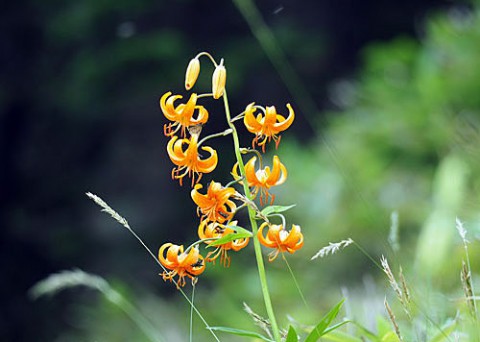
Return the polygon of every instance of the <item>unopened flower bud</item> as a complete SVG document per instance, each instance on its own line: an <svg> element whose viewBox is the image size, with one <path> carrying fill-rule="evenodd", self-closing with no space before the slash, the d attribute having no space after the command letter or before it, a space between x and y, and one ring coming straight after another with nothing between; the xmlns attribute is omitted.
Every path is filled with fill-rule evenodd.
<svg viewBox="0 0 480 342"><path fill-rule="evenodd" d="M193 58L189 63L186 71L185 86L186 90L190 90L194 85L198 77L200 70L200 62L198 58Z"/></svg>
<svg viewBox="0 0 480 342"><path fill-rule="evenodd" d="M215 99L219 99L223 94L225 90L226 78L226 70L224 65L223 64L223 59L222 59L219 64L216 68L213 74L212 79L212 88L213 98Z"/></svg>

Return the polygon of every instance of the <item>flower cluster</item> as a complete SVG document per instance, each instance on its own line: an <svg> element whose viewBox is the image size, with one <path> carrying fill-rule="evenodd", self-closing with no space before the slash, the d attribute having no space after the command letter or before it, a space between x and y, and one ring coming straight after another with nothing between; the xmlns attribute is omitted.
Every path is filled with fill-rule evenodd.
<svg viewBox="0 0 480 342"><path fill-rule="evenodd" d="M194 282L205 269L207 262L215 263L218 258L223 266L228 267L231 261L228 251L236 252L247 246L251 239L273 250L268 260L272 261L281 253L288 252L293 253L303 246L303 237L299 225L293 225L290 233L285 230L285 219L281 213L280 206L272 206L276 197L269 190L285 182L288 174L285 166L277 155L273 156L272 166L263 166L263 157L267 144L274 140L277 150L281 139L281 133L290 127L296 115L291 105L287 104L288 116L278 114L274 106L262 106L251 103L247 105L244 111L235 117L231 118L225 91L226 79L226 70L223 59L218 64L210 54L202 52L190 61L186 71L185 88L188 92L193 88L200 74L200 58L206 57L216 66L212 76L212 86L211 93L198 94L192 92L186 102L182 102L183 96L166 92L160 99L160 107L168 123L164 125L164 134L169 140L167 144L167 153L174 166L171 174L182 186L185 176L191 179L191 198L197 206L197 212L200 221L197 230L198 240L185 249L181 244L165 243L160 247L158 256L160 263L164 266L163 279L173 281L177 275L176 288L184 286L186 276ZM211 180L206 189L200 182L203 174L214 172L218 162L218 154L214 148L202 145L207 139L233 135L234 149L237 160L231 171L233 179L227 185ZM209 112L202 103L202 98L224 99L226 120L230 128L222 132L201 138L202 127L207 124L210 118ZM241 148L234 122L242 119L247 131L254 134L251 144L252 148ZM243 229L234 218L242 208L247 208L250 214L251 230ZM204 258L200 253L200 247L203 244L212 249ZM280 225L271 223L269 218L279 216L283 219ZM253 157L244 163L241 153L255 153ZM260 204L261 211L254 201L258 196ZM257 220L264 221L257 230ZM261 152L254 148L261 147ZM242 187L243 191L235 189Z"/></svg>

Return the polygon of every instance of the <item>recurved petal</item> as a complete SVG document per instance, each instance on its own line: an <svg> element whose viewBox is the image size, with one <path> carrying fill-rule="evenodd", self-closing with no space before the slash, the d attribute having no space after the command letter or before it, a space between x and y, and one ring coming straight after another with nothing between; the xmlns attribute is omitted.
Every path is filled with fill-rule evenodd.
<svg viewBox="0 0 480 342"><path fill-rule="evenodd" d="M210 156L205 159L198 159L197 165L197 172L208 173L212 172L215 169L218 162L218 158L217 153L213 148L207 146L203 146L202 149L210 154Z"/></svg>
<svg viewBox="0 0 480 342"><path fill-rule="evenodd" d="M184 247L182 246L184 245L178 245L172 244L168 249L166 255L168 260L178 263L179 255L183 254Z"/></svg>
<svg viewBox="0 0 480 342"><path fill-rule="evenodd" d="M176 100L184 98L180 95L171 95L166 101L165 106L166 112L165 110L164 114L167 118L168 119L172 121L178 121L181 117L181 108L185 105L183 104L180 105L175 108L174 103Z"/></svg>
<svg viewBox="0 0 480 342"><path fill-rule="evenodd" d="M256 133L260 132L262 128L262 124L255 118L254 114L256 110L255 105L255 103L251 103L246 107L244 117L244 123L248 131L252 133Z"/></svg>
<svg viewBox="0 0 480 342"><path fill-rule="evenodd" d="M197 262L199 257L199 252L198 248L194 247L193 247L189 250L188 254L184 253L182 253L179 257L180 266L187 267Z"/></svg>
<svg viewBox="0 0 480 342"><path fill-rule="evenodd" d="M302 248L304 243L303 235L301 235L300 239L293 245L292 246L288 246L286 249L289 253L293 253L298 250Z"/></svg>
<svg viewBox="0 0 480 342"><path fill-rule="evenodd" d="M269 238L270 232L270 227L267 233L266 237L264 237L263 232L264 228L269 226L267 222L264 222L259 228L257 233L257 237L258 237L260 243L265 246L270 248L274 248L276 247L276 243Z"/></svg>
<svg viewBox="0 0 480 342"><path fill-rule="evenodd" d="M239 167L238 163L239 162L235 163L233 167L232 168L232 169L231 173L234 179L237 180L241 179L241 177L238 173L238 169Z"/></svg>
<svg viewBox="0 0 480 342"><path fill-rule="evenodd" d="M198 184L195 185L191 192L191 196L196 205L200 207L203 207L211 205L211 201L208 197L208 196L202 194L197 191L203 187L202 185L198 183Z"/></svg>
<svg viewBox="0 0 480 342"><path fill-rule="evenodd" d="M170 97L172 93L170 92L166 92L160 99L159 104L160 102L160 107L164 115L167 119L171 121L175 121L176 115L176 113L172 105L168 105L167 102L167 97L170 101L173 97L173 102L177 97L178 99L178 96L174 96Z"/></svg>
<svg viewBox="0 0 480 342"><path fill-rule="evenodd" d="M215 194L212 194L218 199L216 200L223 203L225 202L232 196L235 194L235 189L231 187L227 187L229 188L221 188L216 191Z"/></svg>
<svg viewBox="0 0 480 342"><path fill-rule="evenodd" d="M174 268L177 264L176 259L172 260L168 259L168 254L171 248L175 246L171 243L164 243L160 248L158 254L158 258L161 264L167 268L170 269ZM165 258L165 250L167 250L167 258Z"/></svg>
<svg viewBox="0 0 480 342"><path fill-rule="evenodd" d="M285 106L287 107L289 111L289 115L288 116L285 120L281 121L279 119L279 122L274 124L274 128L277 132L283 131L289 128L293 122L294 120L295 114L293 109L289 103ZM283 116L280 117L283 118Z"/></svg>
<svg viewBox="0 0 480 342"><path fill-rule="evenodd" d="M237 239L232 241L231 245L231 249L235 251L238 251L248 245L249 241L249 240L248 236L247 238Z"/></svg>
<svg viewBox="0 0 480 342"><path fill-rule="evenodd" d="M206 239L212 237L207 234L207 225L205 220L201 221L198 227L198 228L197 232L199 237L201 240ZM206 242L207 244L210 242Z"/></svg>
<svg viewBox="0 0 480 342"><path fill-rule="evenodd" d="M173 136L170 140L167 145L167 152L171 160L175 165L180 166L184 164L185 159L185 155L182 149L182 145L184 140L185 140L189 141L186 139L182 139L177 141L178 137L177 136Z"/></svg>
<svg viewBox="0 0 480 342"><path fill-rule="evenodd" d="M289 247L293 247L297 245L298 243L303 241L303 235L301 232L300 226L296 225L292 225L292 228L287 237L283 242L285 245Z"/></svg>
<svg viewBox="0 0 480 342"><path fill-rule="evenodd" d="M182 109L181 113L182 117L182 121L187 122L191 122L192 118L196 105L197 99L197 95L196 93L192 93L188 101L184 106Z"/></svg>
<svg viewBox="0 0 480 342"><path fill-rule="evenodd" d="M287 178L287 171L284 165L280 162L279 158L275 155L273 158L273 164L271 172L266 182L267 185L272 186L279 185L285 182Z"/></svg>
<svg viewBox="0 0 480 342"><path fill-rule="evenodd" d="M191 120L191 124L193 125L206 123L208 121L209 115L209 114L206 108L200 105L198 105L194 108L198 110L198 113L197 118L192 118Z"/></svg>
<svg viewBox="0 0 480 342"><path fill-rule="evenodd" d="M202 255L199 254L196 261L194 263L190 264L190 267L188 267L188 271L191 275L196 276L200 275L205 269L206 265L206 264Z"/></svg>
<svg viewBox="0 0 480 342"><path fill-rule="evenodd" d="M274 127L272 126L276 123L277 117L277 112L275 106L267 106L266 108L265 117L263 125L269 127Z"/></svg>
<svg viewBox="0 0 480 342"><path fill-rule="evenodd" d="M268 239L273 242L275 248L277 246L277 242L278 244L281 240L280 236L280 232L283 230L283 226L281 225L276 225L272 224L272 226L271 224L267 233L267 239Z"/></svg>
<svg viewBox="0 0 480 342"><path fill-rule="evenodd" d="M256 174L255 169L256 156L254 156L245 164L245 168L246 178L249 185L250 186L258 185L259 181Z"/></svg>
<svg viewBox="0 0 480 342"><path fill-rule="evenodd" d="M218 193L221 191L222 187L220 183L219 182L211 181L208 188L207 193L208 196L213 197Z"/></svg>

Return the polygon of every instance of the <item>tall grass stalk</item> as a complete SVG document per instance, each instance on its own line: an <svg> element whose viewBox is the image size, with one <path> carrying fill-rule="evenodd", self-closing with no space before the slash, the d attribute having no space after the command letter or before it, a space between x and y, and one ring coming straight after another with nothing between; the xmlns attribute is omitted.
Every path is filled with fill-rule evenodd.
<svg viewBox="0 0 480 342"><path fill-rule="evenodd" d="M468 277L465 278L470 280L468 283L468 291L471 295L470 296L471 298L475 298L475 294L473 283L471 281L471 267L468 249L468 244L469 242L466 237L468 231L464 227L460 219L456 218L456 227L462 239L464 249L465 253L466 265L466 270L468 273ZM477 307L475 299L470 299L469 302L473 310L473 317L478 326L478 314Z"/></svg>

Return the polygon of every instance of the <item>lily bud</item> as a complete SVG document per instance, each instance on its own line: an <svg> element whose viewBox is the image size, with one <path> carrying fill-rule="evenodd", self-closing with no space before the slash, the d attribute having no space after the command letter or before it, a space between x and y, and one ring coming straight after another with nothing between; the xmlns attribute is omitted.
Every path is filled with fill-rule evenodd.
<svg viewBox="0 0 480 342"><path fill-rule="evenodd" d="M186 71L185 86L186 90L190 90L194 85L198 77L200 70L200 62L198 58L193 58L189 63Z"/></svg>
<svg viewBox="0 0 480 342"><path fill-rule="evenodd" d="M215 99L219 99L223 94L225 90L226 78L226 70L224 65L223 64L223 59L221 59L220 63L216 68L213 74L212 79L212 88L213 98Z"/></svg>

